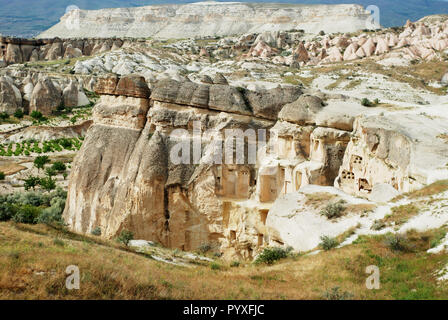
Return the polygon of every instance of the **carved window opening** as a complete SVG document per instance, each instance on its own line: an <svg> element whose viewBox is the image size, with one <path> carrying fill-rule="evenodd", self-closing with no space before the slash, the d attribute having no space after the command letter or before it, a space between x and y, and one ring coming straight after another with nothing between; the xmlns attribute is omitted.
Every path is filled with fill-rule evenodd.
<svg viewBox="0 0 448 320"><path fill-rule="evenodd" d="M360 178L359 181L359 191L364 191L362 190L369 192L373 191L372 190L372 188L369 183L367 179L364 179Z"/></svg>
<svg viewBox="0 0 448 320"><path fill-rule="evenodd" d="M235 241L236 239L236 231L232 230L230 232L230 239L231 241Z"/></svg>
<svg viewBox="0 0 448 320"><path fill-rule="evenodd" d="M264 236L263 234L258 234L258 245L259 247L263 246Z"/></svg>

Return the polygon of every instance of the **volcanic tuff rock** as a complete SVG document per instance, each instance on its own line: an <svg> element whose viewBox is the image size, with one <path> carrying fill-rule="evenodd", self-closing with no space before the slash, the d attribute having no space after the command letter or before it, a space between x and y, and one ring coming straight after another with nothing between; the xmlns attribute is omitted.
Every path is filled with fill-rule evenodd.
<svg viewBox="0 0 448 320"><path fill-rule="evenodd" d="M252 32L275 31L297 29L302 29L308 32L317 33L322 30L330 32L352 32L366 28L366 22L369 15L365 9L358 5L308 5L225 2L199 2L183 5L158 5L135 8L107 9L93 11L83 10L72 10L62 17L60 22L48 30L39 35L40 38L58 37L62 38L81 37L143 37L166 38L184 38L202 36L222 36Z"/></svg>
<svg viewBox="0 0 448 320"><path fill-rule="evenodd" d="M49 115L60 106L62 105L62 93L59 87L55 86L50 78L46 77L42 77L38 82L34 89L31 97L30 106L30 112L34 111L38 111L45 115Z"/></svg>
<svg viewBox="0 0 448 320"><path fill-rule="evenodd" d="M9 114L12 114L20 108L22 108L22 97L20 92L18 88L14 84L11 79L4 77L0 77L0 112L5 112Z"/></svg>
<svg viewBox="0 0 448 320"><path fill-rule="evenodd" d="M338 235L354 225L357 220L351 216L339 224L328 223L314 212L286 221L294 215L295 206L284 208L282 202L304 200L303 195L297 196L307 185L334 186L328 192L342 195L344 191L352 195L384 199L384 189L393 188L390 194L411 191L442 176L441 172L448 150L442 140L434 145L434 141L446 126L442 120L413 114L397 115L383 120L373 108L362 107L358 101L329 95L302 95L300 89L292 87L258 91L242 90L230 86L164 79L155 84L149 98L135 97L134 86L127 86L129 93L116 94L117 83L136 84L126 78L113 77L98 82L102 95L93 112L94 122L73 165L64 217L70 228L78 232L87 233L99 226L106 237L114 237L123 229L131 230L137 238L156 241L173 248L193 250L206 243L210 244L227 259L241 258L252 259L266 245L291 245L300 250L314 249L323 231ZM216 147L230 140L222 135L229 128L243 130L236 136L241 138L247 129L271 129L272 140L259 148L256 163L233 164L209 161L216 158ZM199 122L204 133L211 129L218 130L202 137L198 163L191 162L196 155L180 152L179 145L194 145L193 121ZM310 233L308 220L326 227L309 238L310 242L304 243L301 235ZM370 202L344 195L350 203L366 205ZM262 105L272 97L274 101L263 110ZM410 128L432 128L423 132ZM180 162L174 162L172 156L182 157ZM142 79L137 87L145 87Z"/></svg>

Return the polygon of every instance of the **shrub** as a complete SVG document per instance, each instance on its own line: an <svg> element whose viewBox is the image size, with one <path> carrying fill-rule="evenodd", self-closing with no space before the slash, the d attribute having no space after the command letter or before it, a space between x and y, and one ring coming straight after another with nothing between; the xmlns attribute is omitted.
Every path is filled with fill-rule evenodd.
<svg viewBox="0 0 448 320"><path fill-rule="evenodd" d="M24 113L23 113L22 109L19 109L15 111L14 116L15 117L18 119L22 119L24 117Z"/></svg>
<svg viewBox="0 0 448 320"><path fill-rule="evenodd" d="M99 227L97 227L91 231L91 234L95 236L100 236L101 234L101 228Z"/></svg>
<svg viewBox="0 0 448 320"><path fill-rule="evenodd" d="M5 174L5 173L0 171L0 181L5 180L6 175Z"/></svg>
<svg viewBox="0 0 448 320"><path fill-rule="evenodd" d="M50 207L48 208L43 209L41 214L38 217L36 221L38 223L47 224L54 223L63 224L62 214L64 210L65 206L65 198L57 197L53 197L50 202Z"/></svg>
<svg viewBox="0 0 448 320"><path fill-rule="evenodd" d="M407 252L412 252L414 248L405 235L398 234L394 234L386 237L385 243L389 249L394 250L392 251Z"/></svg>
<svg viewBox="0 0 448 320"><path fill-rule="evenodd" d="M45 172L48 177L51 177L56 176L57 173L56 170L54 170L51 166L50 168L46 168Z"/></svg>
<svg viewBox="0 0 448 320"><path fill-rule="evenodd" d="M24 184L25 190L34 189L38 184L39 186L40 178L32 176L30 176L30 177L24 180Z"/></svg>
<svg viewBox="0 0 448 320"><path fill-rule="evenodd" d="M212 246L211 245L207 243L204 243L199 246L198 251L203 254L207 253L208 252L212 249Z"/></svg>
<svg viewBox="0 0 448 320"><path fill-rule="evenodd" d="M50 191L55 189L56 187L56 182L57 181L53 180L50 176L45 178L40 179L39 183L43 190Z"/></svg>
<svg viewBox="0 0 448 320"><path fill-rule="evenodd" d="M126 230L122 230L120 234L117 239L117 241L127 246L132 239L133 241L134 234L130 231Z"/></svg>
<svg viewBox="0 0 448 320"><path fill-rule="evenodd" d="M321 236L320 239L321 239L321 243L319 245L323 250L327 251L332 249L338 246L339 245L338 241L334 238L327 236Z"/></svg>
<svg viewBox="0 0 448 320"><path fill-rule="evenodd" d="M343 214L346 208L343 204L346 202L344 200L340 200L339 202L333 203L328 204L320 213L320 214L325 216L329 219L337 218L343 215Z"/></svg>
<svg viewBox="0 0 448 320"><path fill-rule="evenodd" d="M19 205L15 206L15 212L12 218L13 221L18 223L22 223L35 224L37 219L41 212L40 208L29 205Z"/></svg>
<svg viewBox="0 0 448 320"><path fill-rule="evenodd" d="M221 265L215 262L212 262L210 265L211 269L214 270L219 270L221 269Z"/></svg>
<svg viewBox="0 0 448 320"><path fill-rule="evenodd" d="M229 265L232 267L239 267L240 266L240 262L238 261L231 261L233 262Z"/></svg>
<svg viewBox="0 0 448 320"><path fill-rule="evenodd" d="M347 300L353 298L353 294L350 293L346 291L342 292L341 292L339 287L334 287L328 291L324 293L323 298L329 300Z"/></svg>
<svg viewBox="0 0 448 320"><path fill-rule="evenodd" d="M5 120L9 118L9 116L6 112L2 112L1 114L0 112L0 118L1 120Z"/></svg>
<svg viewBox="0 0 448 320"><path fill-rule="evenodd" d="M270 265L279 260L287 257L289 252L286 249L277 247L272 247L274 248L265 248L262 253L258 255L255 261L256 264L264 263Z"/></svg>
<svg viewBox="0 0 448 320"><path fill-rule="evenodd" d="M30 114L30 116L34 119L39 121L43 119L44 118L42 113L38 111L34 110L36 111L32 111Z"/></svg>
<svg viewBox="0 0 448 320"><path fill-rule="evenodd" d="M64 241L58 238L56 238L53 240L53 244L57 245L58 246L63 246L65 245Z"/></svg>
<svg viewBox="0 0 448 320"><path fill-rule="evenodd" d="M371 230L377 231L383 229L386 225L384 221L382 220L375 220L371 228Z"/></svg>
<svg viewBox="0 0 448 320"><path fill-rule="evenodd" d="M364 97L361 101L361 105L366 106L364 107L369 107L373 105L373 104L369 99L365 98Z"/></svg>
<svg viewBox="0 0 448 320"><path fill-rule="evenodd" d="M58 161L58 162L53 163L52 168L54 170L60 172L64 172L66 169L66 165L62 162Z"/></svg>

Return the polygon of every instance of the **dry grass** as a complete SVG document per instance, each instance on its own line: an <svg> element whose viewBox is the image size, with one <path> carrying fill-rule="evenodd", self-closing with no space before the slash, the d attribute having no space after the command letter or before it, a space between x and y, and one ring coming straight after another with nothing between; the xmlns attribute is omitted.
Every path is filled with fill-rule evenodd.
<svg viewBox="0 0 448 320"><path fill-rule="evenodd" d="M414 199L424 197L435 196L433 195L439 194L443 192L448 191L448 180L439 180L441 181L437 181L418 190L410 193L403 194L393 199L392 201L395 202L404 198L407 197L410 199Z"/></svg>
<svg viewBox="0 0 448 320"><path fill-rule="evenodd" d="M212 270L209 266L179 267L154 261L150 257L130 252L114 243L76 235L46 226L26 226L0 222L0 298L5 299L232 299L321 299L324 293L338 286L354 295L354 299L377 299L448 298L447 286L437 286L434 274L446 261L447 255L428 255L422 251L417 254L401 254L392 252L385 246L382 238L362 238L353 245L311 256L304 256L284 260L272 266L246 264L235 268L224 267L219 270ZM68 291L65 287L65 270L68 265L78 265L81 273L81 290ZM365 286L365 268L372 264L380 266L381 275L381 290L367 290ZM425 240L431 240L427 234Z"/></svg>
<svg viewBox="0 0 448 320"><path fill-rule="evenodd" d="M329 193L323 192L317 192L319 193L305 194L305 195L307 199L305 203L305 205L310 206L317 208L323 205L328 203L331 200L337 199L337 195Z"/></svg>
<svg viewBox="0 0 448 320"><path fill-rule="evenodd" d="M403 224L411 218L415 216L419 213L420 209L416 204L412 203L410 204L409 204L398 206L391 208L391 214L390 214L386 216L381 220L387 225L389 225L393 224L397 226Z"/></svg>
<svg viewBox="0 0 448 320"><path fill-rule="evenodd" d="M366 213L373 212L376 208L377 206L373 204L352 204L346 206L346 211L358 214L361 213Z"/></svg>

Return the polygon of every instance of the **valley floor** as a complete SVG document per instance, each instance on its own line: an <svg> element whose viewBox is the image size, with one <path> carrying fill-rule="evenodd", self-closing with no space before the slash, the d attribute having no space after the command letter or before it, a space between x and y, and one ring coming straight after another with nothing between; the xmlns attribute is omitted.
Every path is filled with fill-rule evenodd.
<svg viewBox="0 0 448 320"><path fill-rule="evenodd" d="M0 299L221 299L272 299L276 300L287 299L448 299L448 284L438 279L448 260L447 253L432 254L425 252L438 241L443 228L422 233L411 231L407 234L408 247L412 250L393 251L386 241L387 235L366 237L362 236L355 243L341 248L310 255L298 255L281 260L272 265L256 264L230 264L215 258L214 263L198 259L184 266L180 266L154 260L151 254L138 253L113 241L102 240L93 236L86 237L71 233L59 226L17 224L10 222L0 223ZM68 265L79 266L81 278L79 290L67 290L65 285L67 275L65 271ZM370 290L366 288L366 266L377 265L380 271L380 290ZM185 253L156 246L157 253L174 258Z"/></svg>

